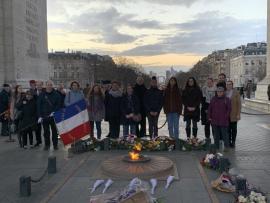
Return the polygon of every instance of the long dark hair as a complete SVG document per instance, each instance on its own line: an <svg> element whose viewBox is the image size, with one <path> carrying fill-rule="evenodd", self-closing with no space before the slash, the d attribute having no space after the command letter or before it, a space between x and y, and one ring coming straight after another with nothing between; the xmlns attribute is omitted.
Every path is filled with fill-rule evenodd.
<svg viewBox="0 0 270 203"><path fill-rule="evenodd" d="M173 80L175 81L175 86L173 87L179 89L178 84L176 77L171 77L168 82L167 87L166 85L166 89L170 89L171 87L170 81Z"/></svg>
<svg viewBox="0 0 270 203"><path fill-rule="evenodd" d="M94 85L93 86L90 90L88 94L88 99L89 99L95 95L94 90L95 87L99 87L99 91L97 95L103 98L104 98L104 95L101 89L100 85L96 84Z"/></svg>
<svg viewBox="0 0 270 203"><path fill-rule="evenodd" d="M193 77L189 77L186 83L185 88L186 89L192 87L190 86L189 85L189 80L192 79L194 84L193 85L194 88L198 88L198 86L195 78Z"/></svg>

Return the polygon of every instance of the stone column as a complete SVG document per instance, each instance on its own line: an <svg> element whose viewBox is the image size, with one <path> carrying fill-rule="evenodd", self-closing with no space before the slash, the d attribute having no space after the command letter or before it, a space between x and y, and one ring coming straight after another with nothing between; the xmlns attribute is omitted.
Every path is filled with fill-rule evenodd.
<svg viewBox="0 0 270 203"><path fill-rule="evenodd" d="M266 73L266 77L261 81L257 84L257 89L255 93L255 99L261 100L268 101L267 90L270 83L270 1L267 1L267 62Z"/></svg>
<svg viewBox="0 0 270 203"><path fill-rule="evenodd" d="M267 1L267 68L266 72L267 76L266 76L269 80L270 76L270 1Z"/></svg>

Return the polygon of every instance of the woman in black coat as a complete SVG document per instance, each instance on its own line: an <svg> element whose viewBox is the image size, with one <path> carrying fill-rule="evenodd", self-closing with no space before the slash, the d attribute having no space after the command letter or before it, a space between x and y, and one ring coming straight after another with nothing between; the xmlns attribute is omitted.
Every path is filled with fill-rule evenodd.
<svg viewBox="0 0 270 203"><path fill-rule="evenodd" d="M202 93L199 87L196 82L195 78L194 77L190 77L187 81L185 88L183 92L184 115L184 121L186 121L186 131L188 142L191 142L190 138L191 134L191 121L192 123L192 129L193 139L197 140L197 130L198 132L197 122L199 122L200 118L200 105L202 98Z"/></svg>
<svg viewBox="0 0 270 203"><path fill-rule="evenodd" d="M121 109L122 93L120 90L120 87L118 82L113 82L112 84L112 88L106 93L105 98L105 103L106 119L109 123L109 137L114 138L119 138L120 128Z"/></svg>
<svg viewBox="0 0 270 203"><path fill-rule="evenodd" d="M138 119L136 123L136 117L141 117L139 116L140 110L140 103L138 98L133 92L133 88L130 84L129 86L128 84L126 93L124 96L121 103L121 118L123 126L123 136L128 136L129 134L134 135L136 135L136 125L139 121Z"/></svg>
<svg viewBox="0 0 270 203"><path fill-rule="evenodd" d="M27 137L29 137L30 146L33 147L33 134L32 132L36 125L37 117L36 102L32 95L30 91L27 91L26 94L25 98L20 102L18 103L16 107L21 111L22 115L22 117L19 123L19 133L21 133L23 144L23 148L27 149Z"/></svg>

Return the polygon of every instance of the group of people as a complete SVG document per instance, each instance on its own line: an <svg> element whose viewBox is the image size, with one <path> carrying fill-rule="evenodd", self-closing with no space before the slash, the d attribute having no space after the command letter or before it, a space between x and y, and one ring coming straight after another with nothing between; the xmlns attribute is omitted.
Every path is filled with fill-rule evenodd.
<svg viewBox="0 0 270 203"><path fill-rule="evenodd" d="M158 136L158 121L161 110L163 109L167 119L169 136L175 139L179 139L179 126L180 118L183 114L186 129L187 142L193 143L197 141L198 124L199 120L204 125L205 137L210 139L211 129L216 146L218 147L221 139L224 141L225 147L234 147L237 133L237 123L240 119L241 102L240 95L233 87L233 81L226 81L226 74L220 74L216 85L212 78L208 78L204 87L200 88L197 83L194 77L188 78L184 89L179 88L176 77L171 77L165 89L160 89L156 77L151 77L150 88L145 88L144 79L140 76L138 77L135 85L128 84L123 90L120 83L116 81L106 83L102 85L96 84L91 87L88 85L82 90L78 81L74 81L70 83L69 92L65 90L63 85L60 85L55 89L52 81L47 81L44 86L42 81L30 81L30 88L24 92L21 86L17 85L13 91L8 84L4 84L2 92L0 94L0 117L2 124L2 128L1 132L2 136L7 136L9 132L9 127L10 123L14 123L21 147L26 148L28 139L31 147L37 147L42 144L41 133L43 127L44 141L45 141L44 150L49 150L51 139L55 150L58 150L58 138L57 129L53 117L54 112L64 107L85 99L87 104L91 129L91 137L95 136L100 140L102 133L101 122L104 120L109 123L109 133L106 137L117 138L120 136L120 126L123 125L123 136L134 135L141 137L146 136L146 119L148 120L149 134L150 138L154 138ZM35 132L36 140L35 146L33 144L33 132ZM94 135L94 125L96 128L96 135Z"/></svg>

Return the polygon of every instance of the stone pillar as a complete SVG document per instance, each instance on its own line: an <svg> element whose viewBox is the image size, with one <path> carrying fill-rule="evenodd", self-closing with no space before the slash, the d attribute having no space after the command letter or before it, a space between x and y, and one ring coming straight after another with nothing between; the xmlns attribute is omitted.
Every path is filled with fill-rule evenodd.
<svg viewBox="0 0 270 203"><path fill-rule="evenodd" d="M266 73L266 77L261 81L257 84L257 89L255 93L255 99L268 101L267 90L270 83L270 1L267 1L267 62Z"/></svg>

